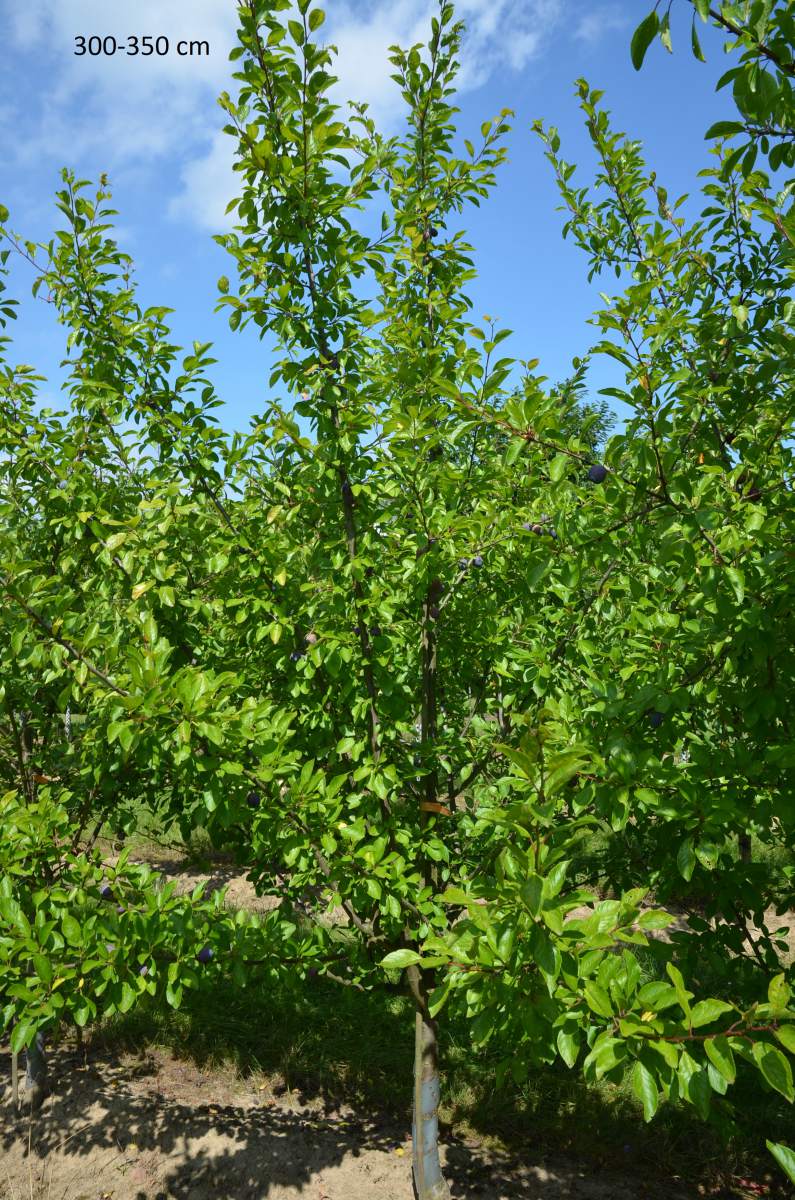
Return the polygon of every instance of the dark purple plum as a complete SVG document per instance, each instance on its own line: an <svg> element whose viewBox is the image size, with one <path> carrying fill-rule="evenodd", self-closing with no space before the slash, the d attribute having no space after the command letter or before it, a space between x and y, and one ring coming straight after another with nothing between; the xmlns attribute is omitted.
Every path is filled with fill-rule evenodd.
<svg viewBox="0 0 795 1200"><path fill-rule="evenodd" d="M599 484L603 482L607 475L607 468L601 464L594 464L589 468L588 475L588 479L595 484Z"/></svg>
<svg viewBox="0 0 795 1200"><path fill-rule="evenodd" d="M249 808L255 809L259 807L261 802L261 798L258 792L254 791L250 791L246 798L246 802Z"/></svg>
<svg viewBox="0 0 795 1200"><path fill-rule="evenodd" d="M206 965L211 961L214 955L213 949L209 946L205 945L197 952L196 957L199 962Z"/></svg>
<svg viewBox="0 0 795 1200"><path fill-rule="evenodd" d="M649 715L649 723L652 728L656 729L660 727L664 720L664 714L654 709Z"/></svg>
<svg viewBox="0 0 795 1200"><path fill-rule="evenodd" d="M105 883L100 890L100 894L101 898L107 901L113 899L113 892L111 886Z"/></svg>
<svg viewBox="0 0 795 1200"><path fill-rule="evenodd" d="M472 560L472 565L480 569L484 564L484 558L480 555L476 555Z"/></svg>

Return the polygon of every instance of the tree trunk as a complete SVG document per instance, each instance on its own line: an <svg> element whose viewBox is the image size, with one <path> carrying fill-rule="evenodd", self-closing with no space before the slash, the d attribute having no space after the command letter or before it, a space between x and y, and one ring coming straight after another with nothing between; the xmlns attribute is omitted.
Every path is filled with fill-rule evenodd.
<svg viewBox="0 0 795 1200"><path fill-rule="evenodd" d="M48 1083L48 1072L44 1048L44 1035L39 1031L30 1047L26 1050L26 1078L25 1105L35 1112L40 1108L50 1091Z"/></svg>
<svg viewBox="0 0 795 1200"><path fill-rule="evenodd" d="M738 835L739 853L741 862L747 863L751 861L751 850L752 848L751 835L747 833L741 833Z"/></svg>
<svg viewBox="0 0 795 1200"><path fill-rule="evenodd" d="M438 1109L440 1094L437 1033L435 1023L427 1012L424 989L420 971L415 968L417 987L416 992L414 1087L412 1128L414 1193L416 1200L450 1200L450 1191L442 1173L439 1155L438 1126Z"/></svg>
<svg viewBox="0 0 795 1200"><path fill-rule="evenodd" d="M50 1092L46 1059L44 1051L44 1035L39 1030L32 1045L26 1050L26 1074L24 1099L20 1105L18 1074L18 1053L12 1052L11 1060L11 1078L12 1104L14 1111L24 1107L34 1112L39 1109Z"/></svg>
<svg viewBox="0 0 795 1200"><path fill-rule="evenodd" d="M450 1192L441 1172L438 1138L438 1109L440 1090L436 1025L429 1013L427 996L433 985L433 972L421 970L415 965L408 968L407 975L415 1006L415 1042L413 1124L413 1176L416 1200L449 1200ZM431 611L441 595L441 582L434 578L426 593L423 614L421 733L423 750L428 764L424 778L424 799L420 807L420 826L424 830L432 814L437 810L438 779L435 756L437 708L435 619ZM420 863L422 883L437 888L436 868L433 862L425 860Z"/></svg>

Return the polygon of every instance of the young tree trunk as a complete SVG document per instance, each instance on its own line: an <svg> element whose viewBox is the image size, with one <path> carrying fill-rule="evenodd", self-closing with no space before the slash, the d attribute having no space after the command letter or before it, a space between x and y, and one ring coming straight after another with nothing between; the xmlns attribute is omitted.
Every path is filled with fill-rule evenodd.
<svg viewBox="0 0 795 1200"><path fill-rule="evenodd" d="M751 861L751 852L752 846L751 839L751 835L747 833L741 833L738 835L739 853L741 862L747 863Z"/></svg>
<svg viewBox="0 0 795 1200"><path fill-rule="evenodd" d="M415 1027L414 1086L412 1126L413 1162L413 1179L415 1200L450 1200L450 1191L442 1173L439 1152L438 1125L438 1108L440 1096L440 1083L436 1024L427 1012L427 994L422 974L417 968L413 968L414 977L412 981L416 1008Z"/></svg>
<svg viewBox="0 0 795 1200"><path fill-rule="evenodd" d="M415 1044L412 1140L413 1144L413 1177L416 1200L449 1200L450 1193L441 1171L438 1137L438 1110L440 1087L436 1025L428 1010L428 994L433 986L433 972L410 966L408 970L408 980L415 1003ZM434 580L429 587L425 599L423 615L421 737L425 754L435 751L437 710L436 675L437 670L435 624L431 609L438 601L441 591L439 580ZM434 759L430 758L424 781L424 801L420 809L420 825L424 829L432 813L438 809L438 778ZM426 859L421 866L424 883L435 887L437 882L435 865Z"/></svg>
<svg viewBox="0 0 795 1200"><path fill-rule="evenodd" d="M26 1071L25 1090L23 1104L32 1112L38 1111L50 1091L48 1080L48 1073L44 1048L44 1035L39 1031L33 1043L26 1051ZM18 1069L18 1054L13 1052L11 1058L11 1074L12 1106L15 1111L21 1108L19 1092Z"/></svg>
<svg viewBox="0 0 795 1200"><path fill-rule="evenodd" d="M32 1111L37 1111L42 1105L49 1092L47 1063L44 1051L44 1035L39 1031L30 1047L26 1050L26 1078L25 1105Z"/></svg>

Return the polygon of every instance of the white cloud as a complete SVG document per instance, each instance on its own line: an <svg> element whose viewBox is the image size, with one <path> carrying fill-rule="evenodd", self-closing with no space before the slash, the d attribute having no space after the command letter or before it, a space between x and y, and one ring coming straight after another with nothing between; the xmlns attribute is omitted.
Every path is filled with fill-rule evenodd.
<svg viewBox="0 0 795 1200"><path fill-rule="evenodd" d="M398 84L389 77L396 70L389 60L390 46L399 45L405 49L430 39L431 19L439 10L434 0L381 0L380 4L333 0L328 5L328 24L323 27L324 41L337 47L331 68L338 81L330 94L346 116L348 99L369 104L368 113L382 132L395 132L404 118L405 106ZM466 28L459 58L462 67L456 82L461 92L475 89L503 67L521 71L538 51L561 17L563 0L457 0L456 18L465 20ZM233 138L215 138L208 152L194 159L182 173L184 189L171 205L171 211L192 218L201 228L218 229L233 224L234 214L224 218L223 209L230 198L239 193L239 182L232 172Z"/></svg>
<svg viewBox="0 0 795 1200"><path fill-rule="evenodd" d="M233 171L234 138L220 131L213 137L209 152L189 160L180 173L181 191L170 200L168 211L170 216L187 220L199 228L216 232L231 230L237 218L236 212L225 213L226 206L235 197L240 195L244 182L242 175Z"/></svg>
<svg viewBox="0 0 795 1200"><path fill-rule="evenodd" d="M234 0L112 0L0 0L0 15L23 73L26 59L38 65L35 85L21 98L17 116L25 125L25 136L9 139L5 133L15 129L14 113L0 111L12 174L21 179L41 167L53 172L65 162L79 171L97 163L114 178L142 176L168 189L164 202L171 219L186 221L206 231L229 228L235 215L223 216L226 203L240 191L241 181L232 170L234 139L219 132L225 118L214 101L221 90L235 90L228 54L235 43L238 14ZM339 47L332 69L340 78L333 95L347 113L347 99L366 101L379 129L393 133L402 123L405 107L397 85L390 78L389 47L396 43L406 48L429 39L432 16L438 12L437 0L326 0L325 40ZM461 91L476 89L500 70L520 71L538 53L559 19L566 0L456 0L456 18L466 21L458 86ZM168 37L170 53L145 57L74 55L74 39L77 34L126 38L131 34ZM180 39L209 41L210 56L179 57L174 50Z"/></svg>
<svg viewBox="0 0 795 1200"><path fill-rule="evenodd" d="M431 18L438 13L438 5L431 0L386 0L365 6L345 0L330 11L328 40L339 48L333 71L341 79L336 89L336 100L354 99L367 102L378 127L391 132L402 119L405 107L398 85L389 77L396 70L389 61L389 47L396 44L406 49L417 43L427 43L431 30ZM456 82L460 92L476 89L503 66L520 71L539 50L544 38L559 21L564 0L458 0L455 12L456 20L463 20L466 26L459 59L462 66Z"/></svg>
<svg viewBox="0 0 795 1200"><path fill-rule="evenodd" d="M231 71L227 56L235 41L236 6L228 0L193 0L189 6L177 0L95 0L29 0L23 5L14 0L0 0L0 10L14 48L35 59L38 67L35 85L24 98L27 121L36 120L34 133L18 147L18 161L23 167L46 158L61 161L66 154L72 162L101 155L108 170L179 153L187 138L193 141L205 131L218 93L227 83ZM113 55L75 55L75 36L111 36L126 44L129 35L169 38L169 53L131 56L119 50ZM181 40L209 42L210 54L179 55L176 47Z"/></svg>
<svg viewBox="0 0 795 1200"><path fill-rule="evenodd" d="M579 22L575 30L575 38L590 45L594 45L600 41L603 36L612 31L619 31L627 28L629 22L626 14L614 5L608 5L600 8L591 9Z"/></svg>

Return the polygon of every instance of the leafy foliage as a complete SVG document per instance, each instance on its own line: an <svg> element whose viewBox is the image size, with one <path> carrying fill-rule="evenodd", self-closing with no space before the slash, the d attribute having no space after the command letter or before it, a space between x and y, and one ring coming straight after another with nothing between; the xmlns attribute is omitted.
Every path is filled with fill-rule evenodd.
<svg viewBox="0 0 795 1200"><path fill-rule="evenodd" d="M509 110L482 124L480 145L452 154L459 25L442 2L427 46L391 52L407 113L406 133L385 139L360 104L345 121L329 98L333 52L316 40L321 10L248 0L239 6L238 97L221 96L241 183L235 232L218 236L238 276L220 278L218 302L235 330L252 325L284 348L269 378L289 399L272 399L247 436L225 437L215 418L208 346L196 344L178 367L163 308L139 308L127 258L109 235L109 195L66 173L58 201L66 227L44 248L2 231L30 260L69 334L68 411L37 413L30 369L3 369L0 649L11 668L4 686L6 814L11 826L0 947L17 980L5 1017L20 1045L49 1019L81 1021L130 1003L162 975L132 977L129 965L163 954L172 995L197 981L196 949L213 948L212 969L316 970L360 988L405 978L428 1038L447 1004L466 1014L475 1046L500 1035L514 1049L500 1075L560 1059L592 1079L630 1077L647 1121L666 1098L729 1130L728 1090L742 1069L792 1101L792 971L763 913L791 905L792 867L749 863L739 850L751 831L771 847L792 849L795 831L789 703L793 688L791 243L787 231L789 192L719 143L705 178L702 216L689 224L644 161L639 144L614 131L600 95L580 80L576 90L600 165L593 189L577 187L556 130L537 124L567 212L564 230L588 255L590 277L612 270L621 290L594 317L599 337L557 387L498 349L511 331L472 323L465 288L474 270L457 216L489 194L504 156ZM142 796L185 833L201 822L217 845L231 846L260 891L281 896L279 915L249 929L197 898L181 901L123 863L120 887L136 896L135 918L109 916L96 897L105 866L78 853L103 822L129 828L131 799ZM628 422L608 438L604 407L587 399L587 367L600 354L620 364ZM573 880L579 842L594 829L608 840L600 869ZM669 944L648 937L672 920L659 904L705 898ZM24 959L57 953L60 983L24 975ZM669 43L668 21L652 18L634 36L636 67L656 33ZM737 79L769 57L746 29ZM363 205L382 205L381 236L369 238L355 224ZM37 821L60 830L43 859L30 849ZM647 979L632 947L644 947L657 967ZM66 710L83 718L69 739L62 727ZM761 116L738 92L742 120Z"/></svg>

